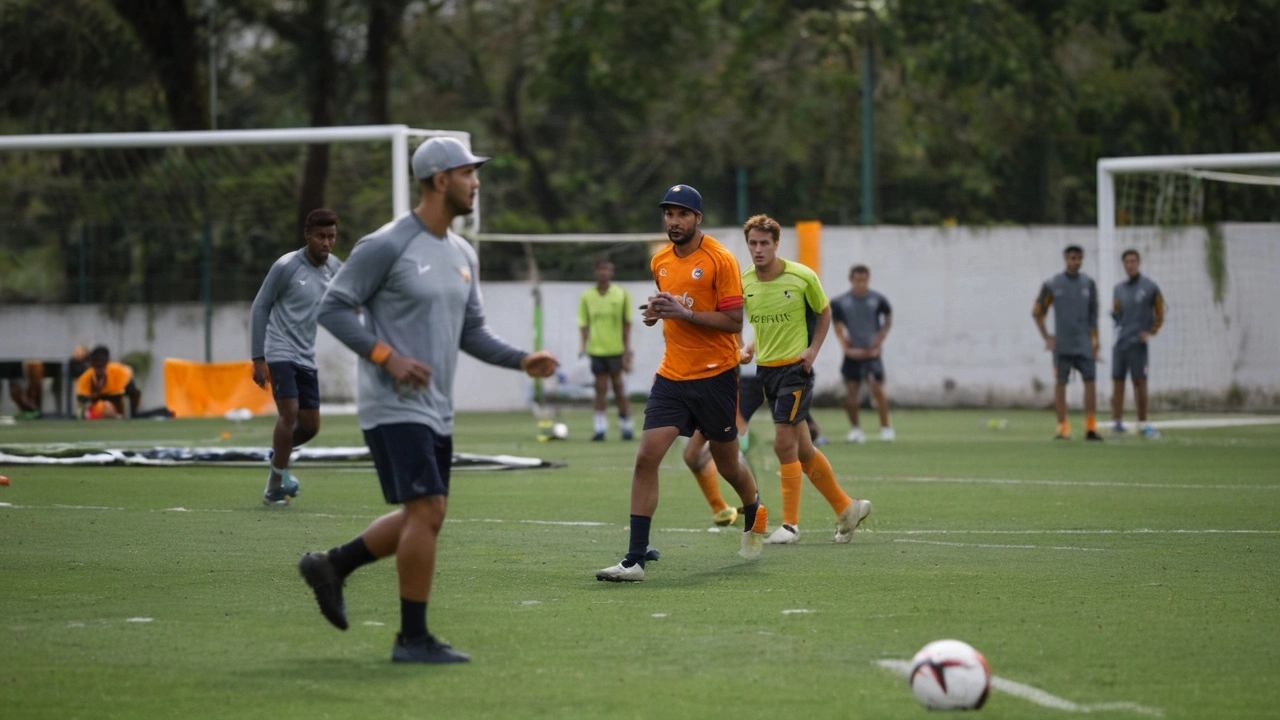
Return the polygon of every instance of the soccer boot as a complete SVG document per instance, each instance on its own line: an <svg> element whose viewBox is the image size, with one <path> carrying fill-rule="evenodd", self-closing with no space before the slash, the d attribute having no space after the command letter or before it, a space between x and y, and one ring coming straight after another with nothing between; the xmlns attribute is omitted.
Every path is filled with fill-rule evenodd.
<svg viewBox="0 0 1280 720"><path fill-rule="evenodd" d="M736 522L738 515L737 509L731 507L727 507L713 515L713 521L715 525L723 527L732 525Z"/></svg>
<svg viewBox="0 0 1280 720"><path fill-rule="evenodd" d="M296 478L287 470L282 476L282 485L276 489L271 489L270 474L267 487L264 491L263 498L263 504L269 506L286 506L291 498L296 497L300 491L300 485Z"/></svg>
<svg viewBox="0 0 1280 720"><path fill-rule="evenodd" d="M343 597L343 583L326 552L312 552L303 556L298 563L299 572L312 589L323 616L332 624L340 630L347 630L349 626L346 615Z"/></svg>
<svg viewBox="0 0 1280 720"><path fill-rule="evenodd" d="M1112 429L1112 433L1117 434L1123 434L1126 432L1126 428L1122 421L1117 421L1113 423Z"/></svg>
<svg viewBox="0 0 1280 720"><path fill-rule="evenodd" d="M644 568L639 563L635 563L628 566L624 564L626 560L613 566L596 571L596 579L600 581L621 582L638 582L643 581L645 574Z"/></svg>
<svg viewBox="0 0 1280 720"><path fill-rule="evenodd" d="M851 543L853 532L870 513L872 507L869 500L855 500L843 511L838 515L835 534L833 541L837 543Z"/></svg>
<svg viewBox="0 0 1280 720"><path fill-rule="evenodd" d="M600 442L605 440L606 438L605 432L601 431L596 431L593 435L591 439L592 442Z"/></svg>
<svg viewBox="0 0 1280 720"><path fill-rule="evenodd" d="M854 427L846 434L845 442L849 443L863 444L867 441L864 432L858 427Z"/></svg>
<svg viewBox="0 0 1280 720"><path fill-rule="evenodd" d="M749 528L745 528L742 534L741 548L738 554L745 559L754 559L760 556L766 536L768 512L765 506L761 503L758 507L754 524Z"/></svg>
<svg viewBox="0 0 1280 720"><path fill-rule="evenodd" d="M783 524L763 541L766 544L776 545L797 543L801 537L797 527L789 524Z"/></svg>
<svg viewBox="0 0 1280 720"><path fill-rule="evenodd" d="M1160 432L1148 423L1142 424L1141 432L1144 438L1149 439L1157 439L1161 437Z"/></svg>
<svg viewBox="0 0 1280 720"><path fill-rule="evenodd" d="M896 436L894 429L891 427L882 427L880 431L880 440L884 442L891 442L895 440Z"/></svg>
<svg viewBox="0 0 1280 720"><path fill-rule="evenodd" d="M1091 441L1102 442L1103 438L1095 431L1091 430L1086 433L1085 441Z"/></svg>
<svg viewBox="0 0 1280 720"><path fill-rule="evenodd" d="M409 640L405 639L402 634L397 634L392 654L392 662L407 662L431 664L440 664L469 662L471 657L467 654L455 650L447 643L443 642L429 634L422 637Z"/></svg>

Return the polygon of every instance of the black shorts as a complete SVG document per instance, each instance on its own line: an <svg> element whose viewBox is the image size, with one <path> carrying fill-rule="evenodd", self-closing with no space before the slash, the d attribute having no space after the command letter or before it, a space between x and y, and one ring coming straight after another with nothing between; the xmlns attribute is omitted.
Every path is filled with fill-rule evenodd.
<svg viewBox="0 0 1280 720"><path fill-rule="evenodd" d="M276 400L287 399L297 399L299 409L319 409L320 403L317 371L292 362L274 362L268 364L273 396Z"/></svg>
<svg viewBox="0 0 1280 720"><path fill-rule="evenodd" d="M452 455L452 436L439 436L428 426L418 423L392 423L363 431L365 441L371 452L386 502L390 504L400 504L423 497L448 496Z"/></svg>
<svg viewBox="0 0 1280 720"><path fill-rule="evenodd" d="M1123 381L1128 374L1134 381L1146 380L1148 375L1148 347L1146 343L1138 342L1132 342L1123 347L1117 346L1113 349L1112 364L1112 380Z"/></svg>
<svg viewBox="0 0 1280 720"><path fill-rule="evenodd" d="M759 366L757 372L767 400L772 410L772 419L775 424L792 425L802 422L808 418L813 398L814 378L813 373L804 371L802 363L797 362L786 366Z"/></svg>
<svg viewBox="0 0 1280 720"><path fill-rule="evenodd" d="M644 430L676 426L681 436L690 437L695 429L713 442L730 442L737 438L736 420L738 396L738 372L736 367L711 377L676 382L656 374L645 410Z"/></svg>
<svg viewBox="0 0 1280 720"><path fill-rule="evenodd" d="M739 400L738 413L745 419L749 421L755 411L759 409L765 400L765 393L764 388L759 379L757 375L739 377Z"/></svg>
<svg viewBox="0 0 1280 720"><path fill-rule="evenodd" d="M1091 356L1079 354L1060 354L1054 353L1054 367L1057 384L1062 385L1068 384L1071 370L1076 369L1084 382L1093 382L1096 378L1096 361Z"/></svg>
<svg viewBox="0 0 1280 720"><path fill-rule="evenodd" d="M841 372L844 379L849 382L862 382L868 375L877 382L884 383L885 375L882 360L878 358L863 360L856 360L845 358L842 364Z"/></svg>
<svg viewBox="0 0 1280 720"><path fill-rule="evenodd" d="M591 355L591 372L595 375L613 375L622 372L623 368L623 356L619 355L615 356L599 356Z"/></svg>

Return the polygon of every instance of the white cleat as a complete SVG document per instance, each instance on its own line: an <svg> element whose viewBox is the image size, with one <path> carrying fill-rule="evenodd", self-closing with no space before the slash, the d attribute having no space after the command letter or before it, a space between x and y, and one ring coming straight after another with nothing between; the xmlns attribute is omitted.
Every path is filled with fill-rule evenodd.
<svg viewBox="0 0 1280 720"><path fill-rule="evenodd" d="M645 574L644 568L637 563L627 567L620 562L619 564L597 571L596 575L596 579L601 581L620 582L638 582L643 581Z"/></svg>
<svg viewBox="0 0 1280 720"><path fill-rule="evenodd" d="M855 427L850 429L845 438L845 442L849 443L863 444L867 441L865 435L859 427Z"/></svg>
<svg viewBox="0 0 1280 720"><path fill-rule="evenodd" d="M853 532L858 526L871 512L871 503L867 500L854 500L837 518L836 530L833 542L840 543L851 543Z"/></svg>
<svg viewBox="0 0 1280 720"><path fill-rule="evenodd" d="M880 431L880 440L886 442L892 442L896 437L894 429L891 427L883 427Z"/></svg>
<svg viewBox="0 0 1280 720"><path fill-rule="evenodd" d="M801 537L797 527L787 524L783 524L769 536L764 541L765 544L776 545L797 543Z"/></svg>
<svg viewBox="0 0 1280 720"><path fill-rule="evenodd" d="M742 533L741 549L738 554L743 558L749 560L758 558L761 555L766 535L763 533L748 531Z"/></svg>

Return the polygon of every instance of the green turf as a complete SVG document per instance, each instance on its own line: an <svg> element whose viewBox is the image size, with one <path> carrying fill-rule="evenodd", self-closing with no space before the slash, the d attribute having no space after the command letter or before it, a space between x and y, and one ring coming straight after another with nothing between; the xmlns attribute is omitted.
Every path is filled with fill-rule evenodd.
<svg viewBox="0 0 1280 720"><path fill-rule="evenodd" d="M1160 710L1166 718L1275 717L1280 690L1280 426L1168 431L1155 443L1130 436L1100 444L1051 442L1052 417L1042 412L899 412L897 443L844 446L842 418L826 410L819 417L837 442L825 449L849 494L873 500L874 512L850 545L829 544L832 512L806 484L799 546L768 548L756 563L737 559L738 532L708 533L710 513L675 452L668 456L653 542L664 554L638 586L596 582L593 571L616 562L626 548L627 497L635 443L589 443L590 414L571 414L569 442L538 443L528 414L465 415L459 419L456 447L469 452L534 454L568 462L567 469L455 474L429 618L432 629L475 657L470 666L394 667L388 659L399 616L393 563L364 568L348 581L349 632L325 624L294 567L300 553L345 542L385 509L370 469L299 468L303 494L286 510L261 507L262 468L142 468L0 467L13 486L1 487L0 576L0 716L18 718L324 717L337 718L852 718L925 717L904 682L874 661L908 658L929 640L956 636L983 650L997 675L1081 704L1128 702ZM270 420L237 424L220 420L116 423L33 422L0 428L0 444L70 441L266 445ZM982 713L990 719L1075 716L996 691ZM327 417L318 445L359 445L354 418ZM778 523L778 479L762 469L762 494ZM1104 717L1146 717L1131 710L1109 710ZM1004 430L987 427L997 417L1009 420Z"/></svg>

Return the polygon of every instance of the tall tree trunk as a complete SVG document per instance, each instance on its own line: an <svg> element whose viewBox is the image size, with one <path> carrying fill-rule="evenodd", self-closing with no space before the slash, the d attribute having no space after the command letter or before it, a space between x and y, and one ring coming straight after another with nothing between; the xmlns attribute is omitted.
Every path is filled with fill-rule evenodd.
<svg viewBox="0 0 1280 720"><path fill-rule="evenodd" d="M303 22L306 31L301 40L302 56L309 59L307 83L310 123L311 127L328 127L334 125L334 98L337 87L338 65L333 48L333 39L328 23L328 0L309 0ZM312 210L324 206L330 155L329 144L308 145L302 180L298 198L297 219L298 238L301 234L307 214Z"/></svg>
<svg viewBox="0 0 1280 720"><path fill-rule="evenodd" d="M173 127L178 130L197 130L209 128L209 112L204 77L200 71L201 49L206 47L198 35L196 21L188 12L185 0L110 0L117 13L129 23L150 55L165 95L167 113Z"/></svg>
<svg viewBox="0 0 1280 720"><path fill-rule="evenodd" d="M369 75L369 94L368 119L371 124L390 124L389 103L390 69L391 51L400 38L403 16L407 0L369 0L369 18L366 37L367 52L366 65Z"/></svg>

